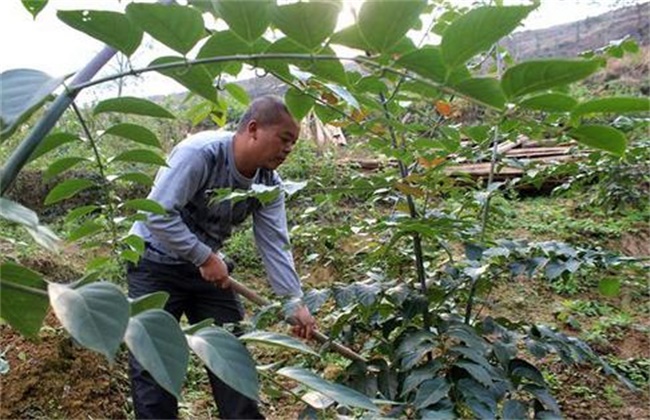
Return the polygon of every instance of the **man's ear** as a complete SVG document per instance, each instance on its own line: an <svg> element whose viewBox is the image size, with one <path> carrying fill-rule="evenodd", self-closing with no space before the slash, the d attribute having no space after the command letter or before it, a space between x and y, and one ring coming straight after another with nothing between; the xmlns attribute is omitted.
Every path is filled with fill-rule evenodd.
<svg viewBox="0 0 650 420"><path fill-rule="evenodd" d="M247 125L247 131L250 137L256 140L257 138L256 139L257 132L259 127L256 121L257 120L250 120Z"/></svg>

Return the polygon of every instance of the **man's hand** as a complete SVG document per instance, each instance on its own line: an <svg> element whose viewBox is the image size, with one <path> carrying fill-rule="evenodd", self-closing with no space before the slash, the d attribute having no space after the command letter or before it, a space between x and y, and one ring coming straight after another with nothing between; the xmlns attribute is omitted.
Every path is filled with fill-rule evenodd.
<svg viewBox="0 0 650 420"><path fill-rule="evenodd" d="M199 268L201 275L205 280L214 284L221 288L225 289L230 287L230 283L227 266L221 258L213 252L209 257Z"/></svg>
<svg viewBox="0 0 650 420"><path fill-rule="evenodd" d="M301 338L310 339L313 333L316 328L315 320L310 313L308 308L304 305L299 305L294 313L291 318L295 323L292 328L293 334Z"/></svg>

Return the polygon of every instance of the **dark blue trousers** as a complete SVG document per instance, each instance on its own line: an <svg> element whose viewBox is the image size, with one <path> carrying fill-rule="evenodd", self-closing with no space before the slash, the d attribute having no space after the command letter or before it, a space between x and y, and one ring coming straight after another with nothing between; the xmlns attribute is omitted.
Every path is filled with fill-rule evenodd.
<svg viewBox="0 0 650 420"><path fill-rule="evenodd" d="M152 292L161 291L167 292L169 296L165 309L178 320L184 313L192 325L207 318L213 318L218 325L225 323L235 323L243 320L243 309L237 297L231 289L221 289L202 279L198 268L190 263L179 265L163 264L142 258L137 265L129 265L127 272L130 298L136 298ZM178 417L178 407L176 398L158 385L147 371L130 354L129 363L129 370L132 386L132 395L136 419L169 419ZM257 419L264 418L258 410L257 403L234 390L208 371L209 378L214 398L221 418L230 419Z"/></svg>

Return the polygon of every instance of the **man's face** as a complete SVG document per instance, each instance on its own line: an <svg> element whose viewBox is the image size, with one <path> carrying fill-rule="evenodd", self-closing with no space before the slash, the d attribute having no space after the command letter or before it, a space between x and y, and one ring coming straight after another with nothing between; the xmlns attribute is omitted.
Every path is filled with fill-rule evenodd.
<svg viewBox="0 0 650 420"><path fill-rule="evenodd" d="M256 150L259 163L259 166L268 169L275 169L284 162L284 161L291 152L298 138L299 132L299 127L290 115L284 113L280 123L256 128L256 133L257 145Z"/></svg>

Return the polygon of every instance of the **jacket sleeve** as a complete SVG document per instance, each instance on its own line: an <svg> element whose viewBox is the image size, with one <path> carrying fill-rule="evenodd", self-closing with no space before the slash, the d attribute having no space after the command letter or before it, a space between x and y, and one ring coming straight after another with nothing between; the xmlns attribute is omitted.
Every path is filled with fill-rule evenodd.
<svg viewBox="0 0 650 420"><path fill-rule="evenodd" d="M282 296L302 297L302 293L300 281L295 268L293 257L290 248L290 242L288 233L283 192L281 192L278 198L272 202L256 210L253 214L253 228L256 244L266 269L270 284L276 294Z"/></svg>
<svg viewBox="0 0 650 420"><path fill-rule="evenodd" d="M202 152L191 148L176 148L167 160L168 167L161 168L155 179L153 188L148 198L157 201L165 210L167 215L149 214L146 224L149 230L155 238L169 250L198 266L204 263L212 251L210 247L199 240L196 235L192 233L181 217L181 211L193 196L207 183L209 172L207 163Z"/></svg>

